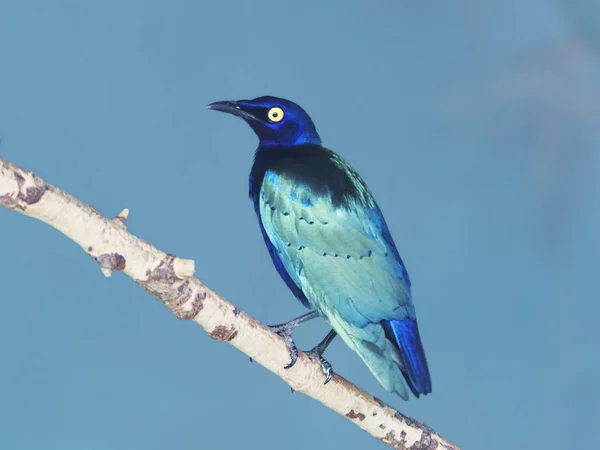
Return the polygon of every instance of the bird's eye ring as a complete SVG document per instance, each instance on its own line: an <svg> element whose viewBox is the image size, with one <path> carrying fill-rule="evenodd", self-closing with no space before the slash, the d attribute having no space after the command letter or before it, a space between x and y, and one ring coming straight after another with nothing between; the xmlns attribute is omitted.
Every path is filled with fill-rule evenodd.
<svg viewBox="0 0 600 450"><path fill-rule="evenodd" d="M267 115L269 120L274 123L280 122L283 119L284 115L282 108L278 107L274 107L269 110Z"/></svg>

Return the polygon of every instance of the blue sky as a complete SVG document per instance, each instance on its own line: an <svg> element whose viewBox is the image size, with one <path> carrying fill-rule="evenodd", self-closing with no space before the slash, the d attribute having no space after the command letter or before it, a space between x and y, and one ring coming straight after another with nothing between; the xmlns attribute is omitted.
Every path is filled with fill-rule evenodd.
<svg viewBox="0 0 600 450"><path fill-rule="evenodd" d="M241 121L205 110L210 101L276 95L296 101L312 115L324 143L348 159L367 181L381 205L408 270L433 379L433 395L406 403L383 390L357 357L338 340L326 354L336 371L407 414L427 424L464 448L502 449L506 444L553 449L582 445L600 418L597 285L600 171L600 34L593 5L582 1L322 2L65 1L4 2L0 8L0 156L35 172L111 217L128 206L130 231L168 252L196 260L198 276L213 289L265 323L280 323L304 312L272 268L247 195L247 179L257 138ZM182 322L122 274L105 280L95 263L66 238L47 226L13 212L0 209L0 292L4 312L0 316L0 447L19 449L238 449L244 447L303 449L310 445L353 449L384 448L367 434L313 400L291 392L283 382L229 346L213 341L194 323ZM296 333L302 348L310 347L328 331L323 323L314 323Z"/></svg>

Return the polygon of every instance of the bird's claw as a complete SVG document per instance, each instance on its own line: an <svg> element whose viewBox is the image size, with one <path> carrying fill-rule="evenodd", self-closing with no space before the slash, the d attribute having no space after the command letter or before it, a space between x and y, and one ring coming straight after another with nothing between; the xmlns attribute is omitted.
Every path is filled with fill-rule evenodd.
<svg viewBox="0 0 600 450"><path fill-rule="evenodd" d="M283 325L269 326L269 328L280 336L284 341L289 352L291 360L288 364L283 367L286 369L288 369L294 366L297 361L298 357L298 350L293 340L292 332L292 328L285 324Z"/></svg>
<svg viewBox="0 0 600 450"><path fill-rule="evenodd" d="M284 368L288 369L294 366L297 361L299 352L294 342L292 332L294 328L307 321L315 318L319 315L316 311L312 311L297 318L285 323L268 327L283 339L289 352L291 360ZM332 374L332 365L321 356L336 335L335 331L331 330L323 341L316 346L310 351L305 353L318 360L326 376L325 384L330 381Z"/></svg>
<svg viewBox="0 0 600 450"><path fill-rule="evenodd" d="M331 380L333 372L332 365L321 355L323 354L314 348L313 350L306 352L307 356L316 359L320 365L322 370L326 376L325 380L323 384L327 384Z"/></svg>
<svg viewBox="0 0 600 450"><path fill-rule="evenodd" d="M291 360L288 364L284 366L284 369L289 369L294 366L297 361L298 355L298 349L292 341L292 347L288 346L288 351L290 352L290 356Z"/></svg>

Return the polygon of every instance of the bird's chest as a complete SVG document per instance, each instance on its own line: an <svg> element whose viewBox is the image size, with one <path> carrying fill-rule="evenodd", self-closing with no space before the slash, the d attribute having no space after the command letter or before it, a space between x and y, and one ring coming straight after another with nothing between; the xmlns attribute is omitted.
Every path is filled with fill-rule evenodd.
<svg viewBox="0 0 600 450"><path fill-rule="evenodd" d="M300 183L294 182L273 172L268 172L259 192L256 204L264 235L282 267L298 287L303 291L311 305L326 316L333 300L345 301L348 297L348 289L356 281L347 279L352 277L352 273L368 263L363 257L370 254L370 244L361 238L362 235L347 230L340 223L346 224L347 220L336 209L328 198L316 194Z"/></svg>
<svg viewBox="0 0 600 450"><path fill-rule="evenodd" d="M255 203L261 223L269 239L280 254L286 254L294 263L298 263L297 272L301 276L301 252L305 250L323 253L334 252L328 246L327 226L336 213L329 203L305 185L273 171L267 171L256 199Z"/></svg>
<svg viewBox="0 0 600 450"><path fill-rule="evenodd" d="M285 177L279 175L275 172L267 172L263 182L255 200L255 205L267 245L272 248L275 263L280 265L291 278L296 286L303 291L310 290L310 281L307 277L307 270L313 265L309 257L318 249L324 245L318 229L327 223L323 213L319 214L319 206L306 188ZM315 295L306 295L310 299ZM317 307L311 300L312 307Z"/></svg>

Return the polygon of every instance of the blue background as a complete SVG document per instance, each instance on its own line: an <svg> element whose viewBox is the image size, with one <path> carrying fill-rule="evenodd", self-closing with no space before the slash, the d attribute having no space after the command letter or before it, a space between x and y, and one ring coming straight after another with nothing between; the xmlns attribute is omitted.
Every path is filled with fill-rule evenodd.
<svg viewBox="0 0 600 450"><path fill-rule="evenodd" d="M34 172L110 216L130 207L129 230L165 251L196 260L199 278L264 323L279 323L305 312L271 267L247 193L247 177L257 139L243 121L205 110L207 102L271 94L293 99L311 114L326 145L341 153L359 170L377 196L408 269L433 378L433 395L406 403L383 391L359 359L338 340L326 354L337 372L465 448L577 448L588 442L600 419L598 297L600 154L600 5L584 1L307 1L115 1L60 1L0 2L0 155ZM105 280L95 263L67 238L45 225L8 210L0 210L0 353L0 449L150 449L331 448L383 448L382 444L317 402L290 391L283 382L229 346L210 339L197 324L180 321L121 273ZM322 338L327 327L316 322L297 332L299 344L306 349Z"/></svg>

